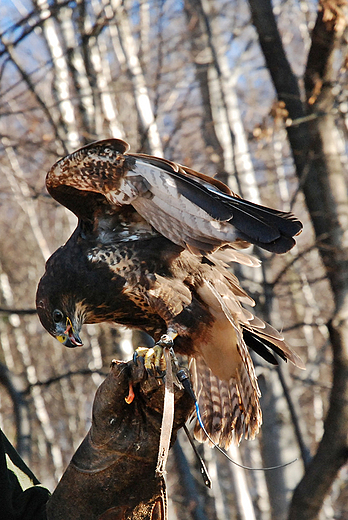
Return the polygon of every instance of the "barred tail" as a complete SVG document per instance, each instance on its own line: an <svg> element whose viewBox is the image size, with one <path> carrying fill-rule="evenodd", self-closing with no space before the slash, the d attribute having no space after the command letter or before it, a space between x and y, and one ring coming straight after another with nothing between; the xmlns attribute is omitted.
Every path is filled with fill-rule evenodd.
<svg viewBox="0 0 348 520"><path fill-rule="evenodd" d="M251 383L246 369L242 363L235 376L228 381L224 381L215 376L206 364L202 357L198 356L191 360L190 367L195 392L198 402L204 426L214 442L220 446L227 448L232 442L238 445L243 437L251 439L257 434L262 423L262 415L259 400L259 391ZM197 421L194 430L195 439L205 443L208 439Z"/></svg>

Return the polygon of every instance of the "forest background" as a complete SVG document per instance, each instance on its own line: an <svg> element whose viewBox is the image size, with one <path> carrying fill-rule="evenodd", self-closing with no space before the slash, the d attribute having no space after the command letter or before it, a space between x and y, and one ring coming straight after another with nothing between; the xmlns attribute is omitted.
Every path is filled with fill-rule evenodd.
<svg viewBox="0 0 348 520"><path fill-rule="evenodd" d="M159 155L220 178L244 198L296 214L305 225L293 251L279 257L254 249L252 253L262 258L262 269L235 268L242 285L257 302L256 313L284 332L287 340L307 364L305 372L282 363L277 370L255 359L262 395L264 422L259 438L229 451L237 462L256 467L286 463L298 457L297 462L276 471L246 471L236 467L206 445L200 447L214 484L212 490L205 489L186 439L181 435L170 456L168 477L170 519L224 520L348 519L348 296L348 232L347 155L348 133L347 64L347 4L345 0L181 0L61 0L7 0L1 3L0 41L0 425L42 483L52 491L90 425L91 403L113 357L130 359L134 346L147 340L143 335L107 326L87 326L83 332L84 349L66 350L43 330L34 312L35 289L49 255L66 241L76 224L74 216L50 198L44 188L45 173L55 160L82 145L106 137L126 138L132 150Z"/></svg>

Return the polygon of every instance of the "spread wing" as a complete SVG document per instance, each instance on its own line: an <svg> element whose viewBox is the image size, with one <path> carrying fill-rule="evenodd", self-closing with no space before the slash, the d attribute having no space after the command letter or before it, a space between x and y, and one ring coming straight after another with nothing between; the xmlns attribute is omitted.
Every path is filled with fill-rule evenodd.
<svg viewBox="0 0 348 520"><path fill-rule="evenodd" d="M250 242L274 253L283 253L292 248L295 243L293 237L301 231L302 225L292 214L279 211L248 202L231 192L227 186L215 179L170 161L142 154L130 154L128 144L118 139L109 139L96 142L82 148L60 160L49 171L46 181L47 188L52 197L75 213L80 219L93 221L102 212L110 214L121 215L125 211L136 213L143 218L142 225L146 226L145 221L171 241L194 252L211 252L226 244L230 244L235 248L247 247Z"/></svg>
<svg viewBox="0 0 348 520"><path fill-rule="evenodd" d="M147 323L147 330L160 330L163 324L179 333L175 341L177 352L194 356L196 365L196 388L204 421L218 443L229 445L233 429L238 443L244 432L253 438L261 423L261 411L259 405L259 393L255 371L248 350L249 346L271 363L276 363L275 353L301 367L303 363L285 343L283 337L271 327L242 307L242 303L253 304L236 279L225 267L231 261L249 265L257 265L257 261L237 250L253 243L271 252L280 253L288 251L295 244L294 237L302 230L302 225L293 215L251 203L232 193L228 187L213 178L166 160L142 154L130 154L128 143L115 139L109 139L90 144L60 160L48 172L46 183L50 195L76 214L80 221L75 242L82 237L92 251L90 259L92 273L93 262L105 262L110 272L117 271L126 264L128 271L122 270L122 279L126 281L115 297L133 305L121 310L128 313L127 308L137 309L136 319L132 314L127 322L112 298L108 304L108 315L105 305L99 306L103 315L88 317L91 322L111 320L133 326L139 325L138 317ZM131 259L122 260L116 255L112 265L107 262L103 245L115 242L147 239L163 235L160 239L137 244L134 253L137 267L141 264L140 255L148 269L134 268ZM152 262L159 250L160 266L170 264L169 275L162 274L162 269L152 271ZM171 249L187 248L172 256ZM162 321L152 324L153 314ZM159 241L165 244L153 252ZM229 248L218 249L228 244Z"/></svg>

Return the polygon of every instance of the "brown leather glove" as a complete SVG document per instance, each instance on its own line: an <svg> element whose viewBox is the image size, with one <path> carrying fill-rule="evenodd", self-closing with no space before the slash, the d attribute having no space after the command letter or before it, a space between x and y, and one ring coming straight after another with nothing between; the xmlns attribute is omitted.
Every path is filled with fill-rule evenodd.
<svg viewBox="0 0 348 520"><path fill-rule="evenodd" d="M56 489L47 504L47 520L164 520L166 516L166 496L164 479L155 476L164 399L164 386L154 377L150 377L144 369L140 359L136 364L132 361L128 362L113 362L109 374L96 393L93 408L92 427L76 452ZM172 438L173 444L178 430L184 425L193 408L192 399L175 385L175 414Z"/></svg>

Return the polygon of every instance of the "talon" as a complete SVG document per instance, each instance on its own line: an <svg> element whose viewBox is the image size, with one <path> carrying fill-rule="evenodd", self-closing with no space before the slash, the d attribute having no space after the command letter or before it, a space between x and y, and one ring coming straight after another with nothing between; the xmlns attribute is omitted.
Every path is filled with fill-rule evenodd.
<svg viewBox="0 0 348 520"><path fill-rule="evenodd" d="M139 361L142 363L144 363L144 359L146 352L148 349L145 347L137 347L139 348L135 350L133 354L133 361L137 366Z"/></svg>
<svg viewBox="0 0 348 520"><path fill-rule="evenodd" d="M125 400L127 404L131 404L133 401L135 396L132 383L130 380L129 385L129 392L127 397L125 397Z"/></svg>
<svg viewBox="0 0 348 520"><path fill-rule="evenodd" d="M149 375L157 377L158 374L162 378L165 373L166 367L165 359L163 353L163 347L157 343L155 346L151 348L140 347L134 352L133 359L136 363L138 359L142 358L144 363L145 369Z"/></svg>
<svg viewBox="0 0 348 520"><path fill-rule="evenodd" d="M152 348L138 347L134 353L133 360L137 364L138 359L142 359L146 370L149 375L158 379L163 379L166 373L166 363L163 349L166 348L170 350L172 359L175 365L178 366L177 360L173 349L174 343L174 339L178 336L175 331L168 330L167 334L163 334L157 343Z"/></svg>
<svg viewBox="0 0 348 520"><path fill-rule="evenodd" d="M136 363L138 359L144 359L148 350L150 350L146 347L139 347L134 351L133 358L134 363Z"/></svg>

